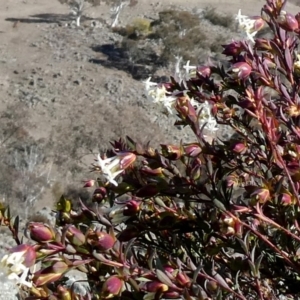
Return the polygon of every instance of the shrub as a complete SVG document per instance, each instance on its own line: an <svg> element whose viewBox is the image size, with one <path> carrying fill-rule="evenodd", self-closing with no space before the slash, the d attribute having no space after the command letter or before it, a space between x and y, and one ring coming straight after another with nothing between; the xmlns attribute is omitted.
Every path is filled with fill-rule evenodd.
<svg viewBox="0 0 300 300"><path fill-rule="evenodd" d="M137 38L144 37L150 34L151 32L151 21L143 18L137 18L133 20L132 24L126 26L125 31L125 35L129 38Z"/></svg>
<svg viewBox="0 0 300 300"><path fill-rule="evenodd" d="M146 61L152 60L150 65L149 62L145 64L159 67L173 65L177 57L182 57L182 60L196 62L203 61L204 53L208 51L217 52L221 51L221 44L228 40L228 35L209 35L210 30L204 27L199 16L188 11L166 10L159 13L159 18L151 23L147 20L143 19L139 19L130 24L125 27L118 27L113 30L124 36L123 42L124 50L133 53L142 53ZM146 46L147 52L139 40L151 39L155 42ZM159 56L159 59L152 59L152 53L156 50L156 56ZM128 42L131 38L136 42Z"/></svg>
<svg viewBox="0 0 300 300"><path fill-rule="evenodd" d="M209 7L211 8L206 8L203 12L203 17L209 21L214 25L222 26L226 28L232 28L234 23L234 20L232 16L230 15L224 15L217 12L215 8Z"/></svg>
<svg viewBox="0 0 300 300"><path fill-rule="evenodd" d="M18 236L18 219L11 218L6 207L0 207L2 224L9 226L18 245L0 261L10 277L29 293L29 299L238 299L297 299L300 295L298 286L300 271L299 255L300 167L300 109L299 105L300 57L298 53L300 26L300 13L295 16L284 11L284 2L277 0L268 0L262 11L262 17L251 18L238 14L239 25L245 30L247 40L233 42L224 46L223 52L228 59L228 67L215 65L191 66L187 62L184 75L179 73L167 83L157 84L147 79L145 83L149 98L166 114L177 114L176 126L189 126L196 139L192 142L183 141L178 145L162 143L159 149L153 149L150 144L142 145L129 138L112 142L112 149L96 158L91 170L98 175L85 182L85 188L95 187L92 198L96 208L88 208L80 201L80 209L75 210L70 199L61 197L57 204L57 222L55 227L36 222L30 222L25 230L32 241L22 245ZM65 284L67 273L74 268L84 273L89 286L79 291ZM211 139L212 134L224 126L228 126L235 133L229 138ZM263 23L270 27L274 36L269 39L253 38ZM28 269L38 264L40 269Z"/></svg>

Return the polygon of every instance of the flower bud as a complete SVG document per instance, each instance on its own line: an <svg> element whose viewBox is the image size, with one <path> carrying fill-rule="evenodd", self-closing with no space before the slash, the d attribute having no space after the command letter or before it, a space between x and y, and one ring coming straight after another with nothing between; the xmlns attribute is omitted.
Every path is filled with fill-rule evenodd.
<svg viewBox="0 0 300 300"><path fill-rule="evenodd" d="M109 234L105 232L103 232L99 230L94 231L90 230L87 235L87 242L91 245L97 249L101 251L106 251L112 248L115 243L115 238L113 237Z"/></svg>
<svg viewBox="0 0 300 300"><path fill-rule="evenodd" d="M281 12L278 18L278 22L281 26L283 28L288 31L294 31L298 29L299 29L299 25L297 19L290 13L284 12L286 11L281 11Z"/></svg>
<svg viewBox="0 0 300 300"><path fill-rule="evenodd" d="M180 293L176 291L170 291L172 290L165 292L163 294L163 298L166 299L180 299L182 295L182 292Z"/></svg>
<svg viewBox="0 0 300 300"><path fill-rule="evenodd" d="M168 145L162 144L160 145L161 147L162 155L168 159L172 160L176 160L180 159L183 153L181 147L172 145Z"/></svg>
<svg viewBox="0 0 300 300"><path fill-rule="evenodd" d="M35 222L30 222L27 227L27 229L30 233L30 238L35 241L41 243L47 243L55 240L55 233L53 229L48 225L43 223Z"/></svg>
<svg viewBox="0 0 300 300"><path fill-rule="evenodd" d="M240 79L242 80L247 78L251 73L252 69L250 65L245 62L239 62L234 64L233 65L231 69L231 70L235 79Z"/></svg>
<svg viewBox="0 0 300 300"><path fill-rule="evenodd" d="M79 246L85 244L85 236L79 229L72 225L70 226L69 226L66 232L66 236L72 245Z"/></svg>
<svg viewBox="0 0 300 300"><path fill-rule="evenodd" d="M253 22L254 20L253 27L253 31L256 31L257 32L261 30L261 28L262 30L265 24L265 21L259 16L254 16L256 17L252 17Z"/></svg>
<svg viewBox="0 0 300 300"><path fill-rule="evenodd" d="M200 148L199 144L188 144L190 145L185 145L184 147L184 151L187 156L192 157L197 157L202 151L201 146Z"/></svg>
<svg viewBox="0 0 300 300"><path fill-rule="evenodd" d="M140 209L140 202L138 201L132 200L128 200L130 201L126 202L125 207L123 209L123 215L126 216L133 216L137 214L137 213Z"/></svg>
<svg viewBox="0 0 300 300"><path fill-rule="evenodd" d="M294 197L291 197L293 196L289 193L282 193L279 197L280 201L283 206L287 206L292 205L295 203Z"/></svg>
<svg viewBox="0 0 300 300"><path fill-rule="evenodd" d="M64 262L62 261L58 261L53 264L53 265L46 268L35 273L33 280L36 285L37 286L41 286L58 280L69 270L69 266Z"/></svg>
<svg viewBox="0 0 300 300"><path fill-rule="evenodd" d="M109 299L119 295L122 291L124 285L124 281L117 276L114 275L114 276L109 277L104 283L102 288L101 297L102 295L101 299Z"/></svg>
<svg viewBox="0 0 300 300"><path fill-rule="evenodd" d="M120 165L121 169L125 170L126 169L134 163L136 159L136 155L134 153L130 152L119 152L121 153L117 153L117 157L119 157L120 161Z"/></svg>
<svg viewBox="0 0 300 300"><path fill-rule="evenodd" d="M189 287L191 283L191 279L185 274L187 273L181 272L177 274L176 279L179 284L183 287Z"/></svg>
<svg viewBox="0 0 300 300"><path fill-rule="evenodd" d="M211 73L211 68L208 66L198 66L197 68L197 72L203 76L204 77L210 77Z"/></svg>
<svg viewBox="0 0 300 300"><path fill-rule="evenodd" d="M165 271L171 274L175 271L174 267L173 267L169 265L165 265L164 268Z"/></svg>
<svg viewBox="0 0 300 300"><path fill-rule="evenodd" d="M244 154L246 152L247 148L245 144L241 142L239 142L235 143L232 147L232 151L239 154Z"/></svg>
<svg viewBox="0 0 300 300"><path fill-rule="evenodd" d="M255 41L255 48L259 50L265 51L269 51L272 50L272 47L269 40L262 38L257 38Z"/></svg>
<svg viewBox="0 0 300 300"><path fill-rule="evenodd" d="M84 182L84 187L83 185L84 189L86 187L90 187L94 186L95 182L95 180L88 180Z"/></svg>
<svg viewBox="0 0 300 300"><path fill-rule="evenodd" d="M234 41L229 44L225 45L222 45L222 46L224 49L222 53L223 54L227 56L238 56L241 52L245 50L245 48L241 41Z"/></svg>
<svg viewBox="0 0 300 300"><path fill-rule="evenodd" d="M135 162L136 158L135 154L131 152L118 152L115 156L108 158L107 158L102 159L99 153L98 157L97 162L98 163L93 165L93 170L98 171L96 172L101 172L103 176L107 179L107 183L111 183L115 185L115 186L119 186L115 178Z"/></svg>
<svg viewBox="0 0 300 300"><path fill-rule="evenodd" d="M98 203L102 203L103 201L106 197L107 196L107 192L106 188L102 187L100 187L96 189L95 190L92 197L92 201Z"/></svg>
<svg viewBox="0 0 300 300"><path fill-rule="evenodd" d="M168 291L169 287L161 282L157 281L149 281L151 282L147 282L142 285L141 290L151 293L164 292Z"/></svg>
<svg viewBox="0 0 300 300"><path fill-rule="evenodd" d="M268 189L264 188L259 188L253 192L250 196L250 197L254 197L254 198L259 201L257 202L264 204L262 203L266 203L270 198L270 191Z"/></svg>

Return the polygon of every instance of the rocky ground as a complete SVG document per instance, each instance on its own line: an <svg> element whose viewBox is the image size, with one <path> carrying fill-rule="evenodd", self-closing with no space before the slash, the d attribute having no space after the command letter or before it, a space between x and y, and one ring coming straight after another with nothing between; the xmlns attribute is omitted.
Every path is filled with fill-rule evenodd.
<svg viewBox="0 0 300 300"><path fill-rule="evenodd" d="M172 74L174 67L172 63L154 67L149 63L142 63L133 59L128 49L122 49L123 36L111 29L110 6L104 5L87 10L81 27L76 27L69 15L69 9L57 1L37 0L0 0L0 137L1 153L0 196L3 202L11 204L13 212L21 214L23 220L41 210L49 217L54 202L61 193L68 193L72 196L88 197L80 188L82 181L90 176L88 167L92 162L95 154L107 148L109 141L127 135L142 142L152 141L154 145L161 141L173 143L189 139L189 132L172 128L173 119L162 115L145 97L142 80L152 75L157 81L164 80L163 76ZM200 19L204 9L209 6L215 7L218 13L234 15L241 7L243 13L249 15L258 15L264 2L259 0L214 0L210 1L194 0L153 1L140 0L133 8L125 7L120 17L120 27L130 24L137 18L156 20L159 12L170 9L192 12L199 16L201 30L213 40L219 39L220 35L229 40L238 34L234 27L227 28L213 25L209 20ZM15 293L5 280L0 280L0 299L15 299ZM1 247L3 251L14 244L4 228L1 232ZM158 54L161 49L158 41L142 40L143 45L142 52L151 47ZM205 60L209 56L215 57L213 52L203 48L201 60ZM297 7L290 2L286 8L294 13ZM24 216L24 207L30 203L34 204Z"/></svg>

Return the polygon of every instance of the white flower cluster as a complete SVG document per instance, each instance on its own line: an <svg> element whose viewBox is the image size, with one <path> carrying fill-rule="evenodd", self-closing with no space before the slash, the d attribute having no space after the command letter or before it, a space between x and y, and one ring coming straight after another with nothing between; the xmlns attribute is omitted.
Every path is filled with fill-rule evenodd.
<svg viewBox="0 0 300 300"><path fill-rule="evenodd" d="M217 122L215 118L212 114L212 109L211 104L207 101L203 102L205 103L200 103L196 101L193 98L190 100L192 105L196 108L196 110L199 115L199 121L200 127L206 126L205 127L205 129L211 132L214 132L218 130L218 127Z"/></svg>
<svg viewBox="0 0 300 300"><path fill-rule="evenodd" d="M168 92L166 90L164 86L162 84L161 86L154 82L151 82L151 77L144 81L146 92L147 97L154 103L156 103L161 107L163 111L168 113L169 114L173 114L174 110L174 107L176 103L177 98L172 95Z"/></svg>
<svg viewBox="0 0 300 300"><path fill-rule="evenodd" d="M254 43L254 37L257 33L259 31L255 30L255 26L256 20L252 19L247 16L241 14L241 9L239 9L238 13L235 19L238 21L240 29L241 29L246 33L247 39Z"/></svg>
<svg viewBox="0 0 300 300"><path fill-rule="evenodd" d="M177 55L176 59L175 70L175 77L174 75L175 80L181 83L181 82L185 82L184 83L191 78L191 77L196 76L196 72L197 68L196 66L192 66L190 65L190 61L187 61L186 65L183 66L184 72L181 71L181 66L182 57L178 57Z"/></svg>
<svg viewBox="0 0 300 300"><path fill-rule="evenodd" d="M27 277L29 272L29 268L25 266L24 261L25 260L23 252L13 252L15 253L8 254L3 256L0 262L0 267L2 270L4 276L18 285L24 285L28 287L32 287L32 283L27 281L26 280Z"/></svg>
<svg viewBox="0 0 300 300"><path fill-rule="evenodd" d="M165 87L154 82L151 82L151 77L144 81L147 96L153 103L157 103L163 110L164 112L167 111L167 113L172 114L175 112L175 106L177 98L175 93L171 94L172 93L166 91ZM211 112L212 108L210 103L206 100L203 104L196 101L192 98L190 100L192 105L196 110L199 115L199 124L202 128L204 126L209 131L214 131L218 130L217 122L215 118ZM189 75L191 71L195 70L197 68L194 66L190 66L188 61L185 68L187 74Z"/></svg>
<svg viewBox="0 0 300 300"><path fill-rule="evenodd" d="M119 168L118 167L120 163L120 158L119 160L117 156L113 157L104 159L101 158L100 154L98 154L97 161L99 167L100 167L102 175L107 179L107 181L115 185L116 186L118 186L118 184L115 179L117 176L123 172L123 170Z"/></svg>

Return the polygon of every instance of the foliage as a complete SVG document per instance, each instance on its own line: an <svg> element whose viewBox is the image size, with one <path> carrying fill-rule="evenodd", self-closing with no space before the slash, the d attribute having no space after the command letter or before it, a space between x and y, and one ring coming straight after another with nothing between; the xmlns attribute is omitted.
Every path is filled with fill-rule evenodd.
<svg viewBox="0 0 300 300"><path fill-rule="evenodd" d="M164 10L159 13L158 19L151 22L146 19L137 19L125 27L115 27L113 30L123 36L122 49L129 54L130 58L134 61L133 65L138 64L134 58L140 56L139 52L143 52L144 59L147 59L146 65L152 67L152 73L154 73L157 67L173 65L176 61L176 57L182 57L185 61L189 60L195 62L199 62L203 57L205 51L220 52L222 43L225 43L228 39L227 35L216 35L215 38L209 35L209 29L204 27L202 22L206 17L205 13L200 17L196 14L187 11L173 10ZM213 24L222 22L221 19L229 26L229 19L223 20L223 16L216 14L218 18ZM212 15L207 13L207 19ZM156 51L156 55L151 54Z"/></svg>
<svg viewBox="0 0 300 300"><path fill-rule="evenodd" d="M32 240L31 244L22 244L18 236L18 219L11 218L8 208L0 207L1 224L9 226L18 244L1 262L7 272L29 295L28 299L265 299L297 299L300 293L298 288L300 271L299 255L300 171L300 128L299 121L300 57L298 53L300 26L300 13L294 16L283 10L285 2L280 0L267 0L260 17L249 19L239 13L239 23L245 30L249 40L234 41L224 47L223 53L227 56L229 67L210 64L196 67L186 64L184 76L179 72L169 83L157 84L149 80L145 82L149 97L167 114L177 113L176 126L189 126L196 137L193 143L163 144L156 150L149 145L142 145L129 138L113 142L112 149L97 158L91 170L99 175L85 182L85 188L95 187L92 198L96 208L88 208L81 201L79 210L74 208L71 200L62 196L56 206L57 220L55 228L40 222L29 222L25 235ZM66 284L66 274L75 268L86 275L88 287L80 291ZM235 132L228 140L221 139L209 140L206 134L227 125ZM254 37L263 20L274 35L269 39ZM39 264L41 268L31 269Z"/></svg>
<svg viewBox="0 0 300 300"><path fill-rule="evenodd" d="M212 23L212 24L230 28L232 28L234 23L234 20L231 15L223 15L217 12L216 13L216 9L212 7L208 7L210 8L206 8L203 12L203 17Z"/></svg>
<svg viewBox="0 0 300 300"><path fill-rule="evenodd" d="M143 18L135 18L132 23L127 25L125 28L118 28L116 31L123 35L129 37L127 38L132 39L141 38L142 36L146 36L148 35L152 32L151 29L151 21L147 19Z"/></svg>

